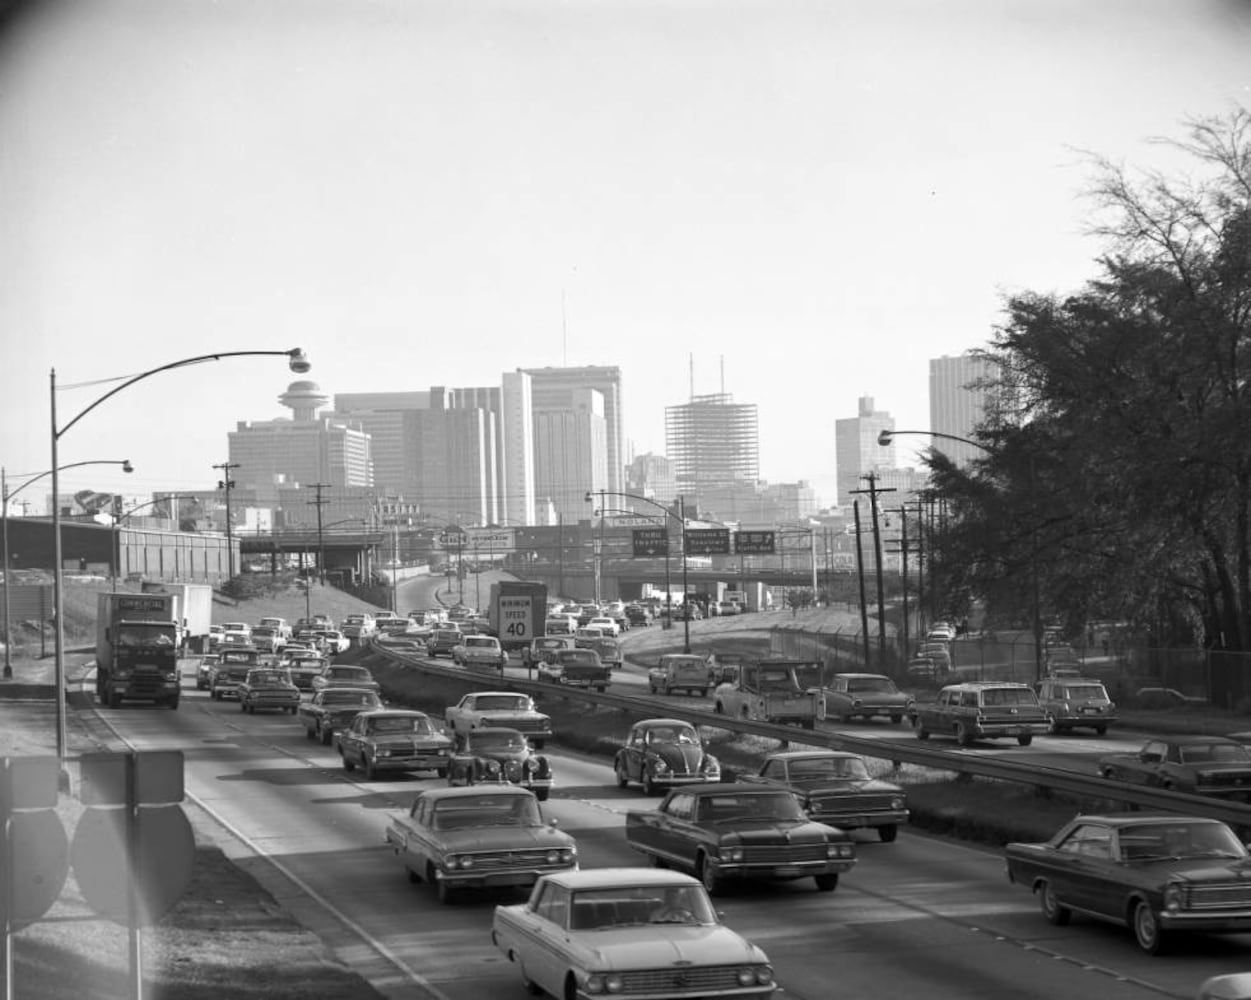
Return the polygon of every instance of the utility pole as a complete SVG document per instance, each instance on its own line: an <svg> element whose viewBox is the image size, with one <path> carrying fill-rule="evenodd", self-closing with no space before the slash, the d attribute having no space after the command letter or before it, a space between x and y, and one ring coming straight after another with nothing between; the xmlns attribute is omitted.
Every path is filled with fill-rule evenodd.
<svg viewBox="0 0 1251 1000"><path fill-rule="evenodd" d="M870 484L867 489L849 491L855 494L869 494L876 563L876 575L878 594L878 606L879 656L881 664L885 664L886 630L882 557L882 548L879 527L877 498L879 493L895 492L895 488L882 488L877 485L877 473L872 471L859 477Z"/></svg>
<svg viewBox="0 0 1251 1000"><path fill-rule="evenodd" d="M316 491L316 499L306 502L317 507L318 546L318 575L319 585L325 587L325 562L323 516L322 508L331 501L323 497L322 493L323 489L329 489L331 484L321 483L316 483L309 486Z"/></svg>
<svg viewBox="0 0 1251 1000"><path fill-rule="evenodd" d="M857 498L853 503L854 526L856 537L856 549L859 589L861 625L861 631L864 650L864 660L866 669L871 665L871 649L869 635L864 569L862 534L859 503Z"/></svg>
<svg viewBox="0 0 1251 1000"><path fill-rule="evenodd" d="M232 528L231 491L236 485L234 480L230 476L231 470L239 468L240 464L227 462L211 466L215 470L221 470L223 478L217 482L217 488L225 492L225 531L227 543L228 565L228 580L233 579L235 573Z"/></svg>

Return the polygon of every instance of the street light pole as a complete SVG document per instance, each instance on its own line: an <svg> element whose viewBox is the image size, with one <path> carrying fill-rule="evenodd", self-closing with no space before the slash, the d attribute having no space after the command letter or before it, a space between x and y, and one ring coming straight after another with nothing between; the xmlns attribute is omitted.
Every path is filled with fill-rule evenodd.
<svg viewBox="0 0 1251 1000"><path fill-rule="evenodd" d="M230 470L240 467L238 463L232 463L228 461L217 465L212 465L213 469L222 471L223 479L218 482L218 488L224 490L225 496L225 531L227 543L228 569L228 580L234 579L234 562L231 507L230 496L235 483L230 477Z"/></svg>
<svg viewBox="0 0 1251 1000"><path fill-rule="evenodd" d="M49 379L50 403L50 443L53 504L54 594L54 641L57 714L56 725L56 745L58 758L63 761L66 754L66 706L63 620L64 616L61 517L59 498L59 439L84 417L113 396L139 381L163 372L234 357L251 356L286 356L292 372L303 374L311 367L302 349L296 348L281 351L263 351L257 350L222 352L191 357L161 365L125 379L79 412L63 426L58 426L56 395L58 390L55 368L51 369ZM62 388L75 388L71 385Z"/></svg>

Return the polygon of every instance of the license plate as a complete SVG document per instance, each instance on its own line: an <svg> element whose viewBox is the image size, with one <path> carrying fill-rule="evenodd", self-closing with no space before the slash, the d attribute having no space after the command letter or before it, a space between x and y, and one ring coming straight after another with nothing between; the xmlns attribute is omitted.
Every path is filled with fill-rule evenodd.
<svg viewBox="0 0 1251 1000"><path fill-rule="evenodd" d="M801 874L801 869L797 866L783 866L775 868L775 874L780 877L791 876L797 876Z"/></svg>

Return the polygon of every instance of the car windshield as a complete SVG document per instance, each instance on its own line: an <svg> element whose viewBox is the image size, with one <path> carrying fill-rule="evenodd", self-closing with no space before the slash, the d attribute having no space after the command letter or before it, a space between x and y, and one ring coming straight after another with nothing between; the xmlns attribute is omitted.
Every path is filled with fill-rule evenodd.
<svg viewBox="0 0 1251 1000"><path fill-rule="evenodd" d="M284 672L274 671L254 671L249 674L248 680L250 684L259 685L282 685L288 683L288 678Z"/></svg>
<svg viewBox="0 0 1251 1000"><path fill-rule="evenodd" d="M470 733L466 746L472 751L515 751L524 749L527 745L525 737L516 732L494 732L487 730L481 730Z"/></svg>
<svg viewBox="0 0 1251 1000"><path fill-rule="evenodd" d="M356 682L360 682L369 681L371 678L367 670L360 668L341 667L337 668L331 668L328 673L328 676L336 680L350 680Z"/></svg>
<svg viewBox="0 0 1251 1000"><path fill-rule="evenodd" d="M858 757L827 757L795 760L790 763L789 770L790 776L795 779L821 778L826 777L844 779L869 779L865 763Z"/></svg>
<svg viewBox="0 0 1251 1000"><path fill-rule="evenodd" d="M789 669L769 669L757 671L757 685L761 691L769 692L798 693L800 689Z"/></svg>
<svg viewBox="0 0 1251 1000"><path fill-rule="evenodd" d="M468 637L466 640L466 646L471 647L482 647L493 648L495 644L494 639L483 637Z"/></svg>
<svg viewBox="0 0 1251 1000"><path fill-rule="evenodd" d="M508 695L499 695L497 696L477 696L473 706L480 711L510 711L523 712L529 709L528 698Z"/></svg>
<svg viewBox="0 0 1251 1000"><path fill-rule="evenodd" d="M677 923L711 925L717 922L711 903L702 887L695 885L631 886L609 887L580 891L573 894L570 909L570 931L591 931L619 927Z"/></svg>
<svg viewBox="0 0 1251 1000"><path fill-rule="evenodd" d="M737 822L747 820L770 821L806 819L797 796L779 791L707 795L701 798L698 808L698 820L716 823Z"/></svg>
<svg viewBox="0 0 1251 1000"><path fill-rule="evenodd" d="M379 703L377 696L371 692L346 690L331 690L324 694L321 701L322 705L373 707Z"/></svg>
<svg viewBox="0 0 1251 1000"><path fill-rule="evenodd" d="M564 651L559 659L562 664L595 666L598 661L597 656L591 651Z"/></svg>
<svg viewBox="0 0 1251 1000"><path fill-rule="evenodd" d="M1103 701L1108 701L1108 696L1102 684L1085 684L1077 685L1069 684L1067 688L1067 697L1071 699Z"/></svg>
<svg viewBox="0 0 1251 1000"><path fill-rule="evenodd" d="M847 680L847 691L858 693L895 693L897 689L892 681L884 678L856 678Z"/></svg>
<svg viewBox="0 0 1251 1000"><path fill-rule="evenodd" d="M404 716L382 716L370 720L370 732L377 735L392 734L402 734L429 735L433 732L428 718L421 716L416 717Z"/></svg>
<svg viewBox="0 0 1251 1000"><path fill-rule="evenodd" d="M484 796L477 798L458 798L438 803L433 814L433 827L437 830L475 829L488 826L519 827L538 827L544 825L537 801L532 794L522 795L494 796Z"/></svg>
<svg viewBox="0 0 1251 1000"><path fill-rule="evenodd" d="M1251 751L1241 744L1212 742L1183 745L1180 749L1181 762L1185 764L1198 764L1218 762L1233 762L1246 763L1251 762Z"/></svg>
<svg viewBox="0 0 1251 1000"><path fill-rule="evenodd" d="M651 743L694 744L699 744L700 740L696 731L693 727L685 726L657 726L647 731L647 742Z"/></svg>
<svg viewBox="0 0 1251 1000"><path fill-rule="evenodd" d="M1225 824L1217 822L1179 820L1162 823L1152 823L1125 827L1120 830L1118 840L1121 861L1146 861L1170 858L1244 858L1248 856L1246 848Z"/></svg>
<svg viewBox="0 0 1251 1000"><path fill-rule="evenodd" d="M1036 697L1032 691L1026 688L1017 689L1005 688L1003 689L988 689L983 694L983 705L1002 707L1007 706L1036 706Z"/></svg>

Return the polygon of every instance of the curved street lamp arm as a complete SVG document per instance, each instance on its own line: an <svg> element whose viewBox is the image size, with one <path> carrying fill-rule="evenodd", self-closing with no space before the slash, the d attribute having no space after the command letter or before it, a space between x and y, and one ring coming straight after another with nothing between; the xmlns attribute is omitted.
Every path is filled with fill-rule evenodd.
<svg viewBox="0 0 1251 1000"><path fill-rule="evenodd" d="M887 446L891 444L894 437L900 435L920 435L956 441L982 450L991 453L991 449L984 444L959 436L942 432L911 430L893 430L883 429L877 438L879 446Z"/></svg>
<svg viewBox="0 0 1251 1000"><path fill-rule="evenodd" d="M647 503L674 519L685 525L685 519L681 517L659 502L643 496L622 492L602 490L591 490L586 493L586 502L591 503L595 495L600 495L602 504L602 498L608 496L621 497Z"/></svg>
<svg viewBox="0 0 1251 1000"><path fill-rule="evenodd" d="M227 358L245 356L289 356L291 370L297 373L303 373L309 371L310 365L302 349L295 348L282 351L266 351L256 350L223 352L184 359L160 366L131 377L98 398L81 411L61 428L53 428L54 435L59 438L85 416L108 399L137 382L157 374L175 369Z"/></svg>
<svg viewBox="0 0 1251 1000"><path fill-rule="evenodd" d="M133 467L128 459L126 460L89 460L72 463L61 466L58 472L82 466L104 464L118 465L122 466L124 472L133 472ZM15 489L4 493L3 499L5 504L27 487L44 478L52 475L52 470L47 470L36 475L27 480Z"/></svg>

